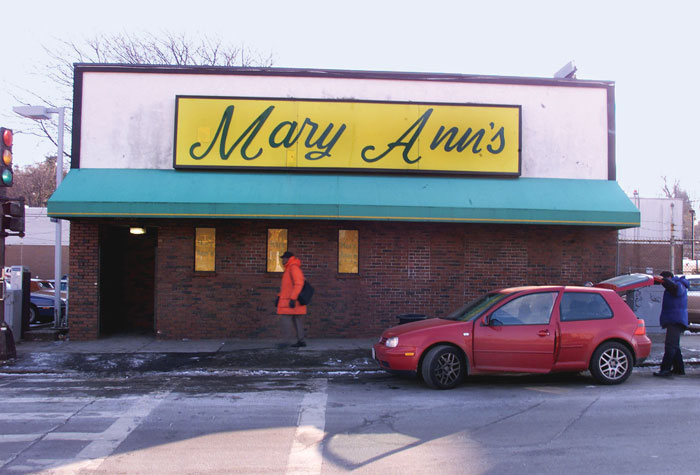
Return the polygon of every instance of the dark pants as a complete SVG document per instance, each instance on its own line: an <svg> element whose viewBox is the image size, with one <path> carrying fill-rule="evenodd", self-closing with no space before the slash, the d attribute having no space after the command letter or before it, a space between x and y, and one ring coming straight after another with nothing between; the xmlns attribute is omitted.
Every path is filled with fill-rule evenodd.
<svg viewBox="0 0 700 475"><path fill-rule="evenodd" d="M686 328L682 325L678 324L671 324L666 328L665 347L665 352L660 367L660 371L669 370L680 372L684 371L684 365L680 347L680 337Z"/></svg>
<svg viewBox="0 0 700 475"><path fill-rule="evenodd" d="M281 322L283 337L286 340L291 340L293 337L293 333L297 333L296 334L297 341L304 341L304 333L302 319L302 315L277 315L281 320Z"/></svg>

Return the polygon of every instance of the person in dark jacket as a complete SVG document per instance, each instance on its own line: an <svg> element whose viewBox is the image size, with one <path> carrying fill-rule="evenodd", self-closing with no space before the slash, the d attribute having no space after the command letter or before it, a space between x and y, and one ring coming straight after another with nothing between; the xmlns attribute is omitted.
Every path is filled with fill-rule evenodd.
<svg viewBox="0 0 700 475"><path fill-rule="evenodd" d="M282 328L285 339L290 339L293 327L296 333L297 342L290 346L297 347L305 347L303 324L301 317L307 313L307 307L299 303L297 299L303 287L305 278L301 268L301 262L292 252L286 251L281 257L283 263L285 267L282 277L280 290L277 300L277 314L280 316ZM280 346L287 346L287 344L283 344Z"/></svg>
<svg viewBox="0 0 700 475"><path fill-rule="evenodd" d="M654 376L667 377L674 374L685 375L684 365L680 347L680 336L688 327L687 296L687 291L690 285L684 276L676 277L669 271L663 271L660 277L655 277L655 282L664 286L664 292L660 317L660 324L662 328L666 329L665 350L659 371L654 373Z"/></svg>

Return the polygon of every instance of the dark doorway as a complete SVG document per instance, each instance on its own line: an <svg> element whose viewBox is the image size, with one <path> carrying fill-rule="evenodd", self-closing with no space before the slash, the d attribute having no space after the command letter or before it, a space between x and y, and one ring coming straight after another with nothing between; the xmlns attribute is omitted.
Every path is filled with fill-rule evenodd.
<svg viewBox="0 0 700 475"><path fill-rule="evenodd" d="M104 336L116 333L135 333L146 334L154 332L155 267L157 232L157 228L145 228L145 234L132 234L129 227L106 226L101 230L100 269L100 334Z"/></svg>

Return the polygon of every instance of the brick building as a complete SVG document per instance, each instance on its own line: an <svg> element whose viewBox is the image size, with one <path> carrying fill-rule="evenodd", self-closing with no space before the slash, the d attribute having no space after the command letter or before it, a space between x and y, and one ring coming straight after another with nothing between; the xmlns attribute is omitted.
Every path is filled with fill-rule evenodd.
<svg viewBox="0 0 700 475"><path fill-rule="evenodd" d="M273 306L280 280L279 255L289 248L301 259L305 274L317 291L305 322L309 337L368 337L397 322L396 314L417 313L440 316L485 291L504 286L552 283L575 284L614 276L618 229L639 226L639 212L615 182L614 84L600 81L316 70L76 65L71 171L49 202L49 215L70 220L71 339L90 339L120 331L152 332L163 338L275 338L279 333Z"/></svg>

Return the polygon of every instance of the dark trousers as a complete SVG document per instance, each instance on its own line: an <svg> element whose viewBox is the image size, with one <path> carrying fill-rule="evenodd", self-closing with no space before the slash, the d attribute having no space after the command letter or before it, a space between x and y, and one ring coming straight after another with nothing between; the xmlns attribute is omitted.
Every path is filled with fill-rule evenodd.
<svg viewBox="0 0 700 475"><path fill-rule="evenodd" d="M680 347L680 337L686 328L682 325L678 324L671 324L666 328L665 347L665 352L660 367L660 371L668 370L672 370L680 372L684 371L684 365Z"/></svg>
<svg viewBox="0 0 700 475"><path fill-rule="evenodd" d="M278 315L282 328L282 332L284 340L292 340L294 332L296 335L297 341L304 341L304 332L302 320L302 315Z"/></svg>

